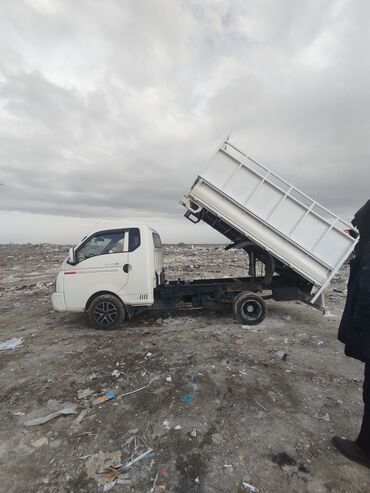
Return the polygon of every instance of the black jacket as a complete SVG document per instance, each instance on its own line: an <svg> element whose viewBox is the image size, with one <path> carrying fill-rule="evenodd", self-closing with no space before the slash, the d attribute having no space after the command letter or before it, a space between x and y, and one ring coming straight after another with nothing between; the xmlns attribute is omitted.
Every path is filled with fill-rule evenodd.
<svg viewBox="0 0 370 493"><path fill-rule="evenodd" d="M360 240L355 249L355 254L350 263L350 274L348 284L348 290L346 303L339 329L338 339L345 344L345 354L366 363L370 363L370 199L355 215L353 223L358 229L360 233Z"/></svg>

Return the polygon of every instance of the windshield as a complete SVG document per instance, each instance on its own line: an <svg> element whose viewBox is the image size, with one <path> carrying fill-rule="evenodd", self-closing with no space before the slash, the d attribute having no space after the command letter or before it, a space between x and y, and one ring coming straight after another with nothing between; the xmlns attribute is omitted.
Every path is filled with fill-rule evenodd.
<svg viewBox="0 0 370 493"><path fill-rule="evenodd" d="M124 232L122 231L120 232L112 232L100 233L93 236L76 251L76 259L77 263L89 258L99 255L118 253L122 253L124 250Z"/></svg>

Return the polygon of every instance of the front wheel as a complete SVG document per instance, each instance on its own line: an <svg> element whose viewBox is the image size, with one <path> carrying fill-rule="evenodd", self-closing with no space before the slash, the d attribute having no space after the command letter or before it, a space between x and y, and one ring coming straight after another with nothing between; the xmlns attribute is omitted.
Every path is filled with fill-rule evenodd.
<svg viewBox="0 0 370 493"><path fill-rule="evenodd" d="M234 298L233 305L234 314L240 322L249 325L256 325L260 323L265 319L267 311L265 301L259 296L253 293L246 292L242 292Z"/></svg>
<svg viewBox="0 0 370 493"><path fill-rule="evenodd" d="M90 304L88 311L88 315L90 322L96 329L105 330L115 329L125 319L125 310L121 301L116 296L105 294L96 297Z"/></svg>

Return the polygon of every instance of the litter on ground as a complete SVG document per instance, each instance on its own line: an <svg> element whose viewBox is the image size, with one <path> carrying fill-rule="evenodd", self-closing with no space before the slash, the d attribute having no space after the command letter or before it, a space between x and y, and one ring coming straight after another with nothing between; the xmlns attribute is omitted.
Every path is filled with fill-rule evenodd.
<svg viewBox="0 0 370 493"><path fill-rule="evenodd" d="M95 406L103 403L107 401L115 399L116 395L114 391L107 391L102 395L98 397L92 401L92 405Z"/></svg>
<svg viewBox="0 0 370 493"><path fill-rule="evenodd" d="M77 391L78 400L79 399L84 399L88 398L95 393L95 391L91 389L81 389Z"/></svg>
<svg viewBox="0 0 370 493"><path fill-rule="evenodd" d="M246 490L252 493L256 493L257 492L257 488L245 481L243 481L243 485Z"/></svg>
<svg viewBox="0 0 370 493"><path fill-rule="evenodd" d="M115 482L119 475L122 464L122 455L120 450L106 453L100 451L100 452L89 457L89 459L86 463L86 468L88 477L96 479L98 483L106 488L104 491L109 491L115 484Z"/></svg>
<svg viewBox="0 0 370 493"><path fill-rule="evenodd" d="M26 420L24 424L26 427L35 426L47 423L49 421L57 417L64 415L76 414L77 412L77 405L75 404L69 403L65 403L63 407L57 411L56 411L45 416L38 417L27 421Z"/></svg>
<svg viewBox="0 0 370 493"><path fill-rule="evenodd" d="M154 453L154 449L148 449L147 451L137 456L133 459L124 465L120 470L121 473L125 473L126 472L136 463L141 460L146 459L153 457Z"/></svg>
<svg viewBox="0 0 370 493"><path fill-rule="evenodd" d="M184 395L180 396L180 398L181 402L185 403L189 403L192 402L193 398L193 396L189 394L188 395Z"/></svg>
<svg viewBox="0 0 370 493"><path fill-rule="evenodd" d="M23 344L24 340L24 338L23 337L19 338L13 337L15 338L12 338L3 342L0 342L0 351L7 350L12 350L19 346Z"/></svg>
<svg viewBox="0 0 370 493"><path fill-rule="evenodd" d="M125 397L134 394L143 390L147 388L151 385L151 382L147 385L132 391L124 393L119 396L120 398L124 398Z"/></svg>
<svg viewBox="0 0 370 493"><path fill-rule="evenodd" d="M343 459L329 446L332 433L358 433L362 408L361 393L364 367L344 357L336 339L338 322L303 304L267 301L269 314L258 332L247 331L234 321L230 310L210 311L184 311L157 319L145 314L133 321L128 317L117 331L100 332L85 326L82 317L50 313L50 291L31 287L28 296L16 289L26 281L20 278L11 282L0 281L0 325L7 330L2 340L24 336L23 346L1 353L2 422L4 429L1 442L2 491L52 491L54 487L67 491L96 491L111 488L110 493L149 493L158 474L154 493L193 492L254 492L243 481L260 492L286 493L296 491L341 491L346 488L353 493L370 492L370 480L366 469L349 465L343 468ZM241 277L245 271L245 251L225 251L222 246L190 246L167 245L166 250L166 277L170 280L194 276L188 269L190 262L202 278L222 276ZM4 274L30 272L31 265L45 258L42 268L46 283L55 276L55 270L66 253L66 248L53 245L0 245L3 258L10 254L16 257L3 263ZM105 478L103 486L87 474L86 463L99 452L120 451L122 467L151 448L155 448L156 456L136 462L125 472L99 472L98 477ZM39 426L25 427L23 423L62 410L66 401L77 404L76 414L59 417ZM328 288L327 304L332 313L341 313L345 296ZM279 467L272 459L272 453L289 451L291 465ZM113 390L117 398L91 408L91 401L108 390ZM344 291L349 267L346 263L334 285ZM152 385L136 394L119 399L119 395L145 386L150 380ZM95 395L79 400L77 391L94 389ZM287 362L275 355L278 350L288 353ZM185 403L179 399L184 395L193 395L193 402ZM122 382L112 374L115 368L121 372ZM154 355L145 362L143 357L149 349ZM58 403L46 404L50 398L60 399ZM183 430L174 431L179 423Z"/></svg>

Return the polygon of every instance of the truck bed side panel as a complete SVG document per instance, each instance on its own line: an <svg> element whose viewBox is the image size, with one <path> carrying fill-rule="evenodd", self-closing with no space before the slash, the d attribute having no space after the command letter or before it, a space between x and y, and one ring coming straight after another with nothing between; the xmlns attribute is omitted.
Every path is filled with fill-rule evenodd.
<svg viewBox="0 0 370 493"><path fill-rule="evenodd" d="M317 293L321 292L327 285L354 248L356 241L344 231L351 226L271 171L249 158L230 143L226 141L204 171L199 176L183 203L191 211L193 207L204 208L213 213L265 249L305 278L315 284Z"/></svg>

